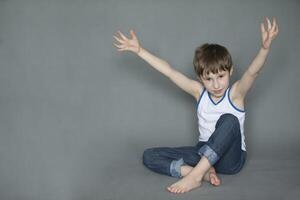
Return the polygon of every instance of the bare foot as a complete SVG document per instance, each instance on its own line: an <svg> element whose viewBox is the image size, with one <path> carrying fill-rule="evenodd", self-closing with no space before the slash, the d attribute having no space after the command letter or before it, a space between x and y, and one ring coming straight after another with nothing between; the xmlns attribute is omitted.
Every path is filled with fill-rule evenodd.
<svg viewBox="0 0 300 200"><path fill-rule="evenodd" d="M210 168L208 172L205 174L204 179L206 181L215 186L219 186L221 183L221 182L219 178L216 173L215 169L213 167L211 168ZM181 166L181 173L182 177L184 177L188 175L193 169L194 168L188 165L183 165L185 166Z"/></svg>
<svg viewBox="0 0 300 200"><path fill-rule="evenodd" d="M173 184L167 188L169 192L175 193L177 194L184 193L201 186L201 178L200 181L196 179L194 175L190 173L191 174L189 174L177 182Z"/></svg>
<svg viewBox="0 0 300 200"><path fill-rule="evenodd" d="M215 171L216 170L210 170L205 174L204 179L204 180L209 182L210 183L215 186L219 186L221 183L221 182Z"/></svg>

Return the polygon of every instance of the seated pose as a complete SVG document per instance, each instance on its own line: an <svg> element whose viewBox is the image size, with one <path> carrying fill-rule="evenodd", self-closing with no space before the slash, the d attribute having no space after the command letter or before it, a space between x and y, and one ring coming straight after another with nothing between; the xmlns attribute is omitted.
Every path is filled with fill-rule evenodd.
<svg viewBox="0 0 300 200"><path fill-rule="evenodd" d="M257 55L239 80L235 82L232 86L229 86L230 78L233 72L233 65L231 56L226 48L217 44L205 44L195 49L193 64L198 80L194 80L190 79L170 66L167 62L153 55L143 48L141 46L134 31L130 30L131 38L128 38L119 31L114 37L116 41L115 45L118 51L129 51L133 52L150 64L154 68L166 76L180 88L194 97L197 102L197 109L199 136L199 140L195 146L172 148L167 147L151 148L144 151L143 158L144 165L152 171L181 179L167 188L167 190L173 193L184 193L200 186L203 180L210 182L213 186L218 186L221 182L217 174L236 174L243 168L246 158L246 150L244 130L245 111L244 104L246 95L263 66L269 52L272 40L278 35L278 26L275 19L271 22L267 17L265 22L261 23L261 28L262 42L261 47Z"/></svg>

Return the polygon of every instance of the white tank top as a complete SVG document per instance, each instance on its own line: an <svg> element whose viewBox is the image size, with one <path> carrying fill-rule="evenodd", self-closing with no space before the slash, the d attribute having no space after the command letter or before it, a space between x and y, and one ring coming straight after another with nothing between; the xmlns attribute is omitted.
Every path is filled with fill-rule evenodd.
<svg viewBox="0 0 300 200"><path fill-rule="evenodd" d="M232 114L238 118L240 126L241 134L241 146L242 150L246 151L245 138L244 133L244 129L245 111L237 108L230 99L230 88L228 88L223 97L219 101L215 103L206 89L204 89L199 99L197 107L198 124L199 134L199 141L203 141L206 142L215 130L215 126L218 120L222 114L228 113Z"/></svg>

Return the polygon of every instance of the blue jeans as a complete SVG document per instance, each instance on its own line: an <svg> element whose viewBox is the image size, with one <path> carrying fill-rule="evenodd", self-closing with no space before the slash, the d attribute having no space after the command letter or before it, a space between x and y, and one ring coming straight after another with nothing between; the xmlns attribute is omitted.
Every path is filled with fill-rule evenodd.
<svg viewBox="0 0 300 200"><path fill-rule="evenodd" d="M207 142L198 142L196 146L192 146L173 148L166 147L152 148L145 150L143 156L143 162L146 167L155 172L175 177L181 177L180 169L182 165L196 166L200 160L202 156L206 157L210 163L215 169L217 173L226 174L235 174L239 172L245 164L246 156L246 151L241 150L241 137L239 121L233 114L223 114L216 124L215 130Z"/></svg>

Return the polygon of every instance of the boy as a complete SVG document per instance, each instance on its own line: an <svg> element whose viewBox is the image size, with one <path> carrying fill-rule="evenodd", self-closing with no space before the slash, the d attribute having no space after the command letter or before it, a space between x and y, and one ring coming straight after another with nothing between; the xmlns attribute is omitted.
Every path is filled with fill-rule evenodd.
<svg viewBox="0 0 300 200"><path fill-rule="evenodd" d="M194 59L194 68L199 80L200 81L191 80L184 75L172 68L168 63L153 55L141 47L133 30L129 30L132 38L130 40L119 31L117 36L113 37L119 42L114 44L118 51L132 51L147 62L154 68L169 78L179 87L194 97L198 103L197 111L199 131L199 141L196 146L189 147L169 148L153 148L145 150L143 157L143 161L144 165L153 171L182 179L167 188L171 193L184 193L200 186L202 181L205 180L216 186L220 185L220 180L216 173L229 174L237 174L242 168L246 159L246 149L244 133L244 121L245 117L244 104L245 96L253 84L267 57L272 41L278 34L278 28L275 18L272 22L266 17L266 29L264 23L261 23L262 45L257 55L241 78L229 88L229 79L233 71L231 56L225 47L215 44L205 44L196 49Z"/></svg>

